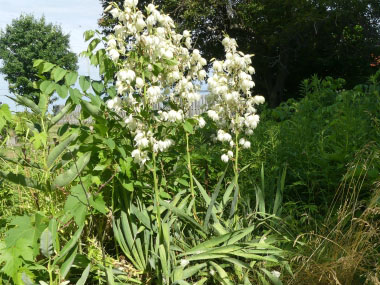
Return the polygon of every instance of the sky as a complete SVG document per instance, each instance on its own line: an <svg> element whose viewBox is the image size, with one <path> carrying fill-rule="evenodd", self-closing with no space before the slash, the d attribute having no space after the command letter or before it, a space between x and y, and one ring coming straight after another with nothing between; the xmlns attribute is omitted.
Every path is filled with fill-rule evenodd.
<svg viewBox="0 0 380 285"><path fill-rule="evenodd" d="M64 33L70 35L70 42L71 50L78 54L87 48L87 45L84 41L83 34L86 30L93 29L98 29L97 21L100 17L102 12L102 8L99 0L10 0L0 0L0 29L5 30L7 24L11 24L13 18L17 18L22 14L32 14L39 18L44 15L47 23L52 23L61 26ZM14 112L22 107L17 107L12 100L8 99L3 95L9 95L8 85L1 73L0 76L0 102L8 104ZM98 77L97 70L90 67L87 59L83 58L79 58L79 74L85 75L89 75L94 78Z"/></svg>

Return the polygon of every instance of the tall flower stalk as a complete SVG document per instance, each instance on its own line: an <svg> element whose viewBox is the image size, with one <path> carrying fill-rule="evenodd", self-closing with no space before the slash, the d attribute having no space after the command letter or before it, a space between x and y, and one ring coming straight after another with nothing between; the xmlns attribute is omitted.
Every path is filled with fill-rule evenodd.
<svg viewBox="0 0 380 285"><path fill-rule="evenodd" d="M145 14L137 8L137 0L125 1L122 8L113 2L106 10L119 22L114 28L114 32L108 36L106 46L107 53L114 62L118 70L116 74L116 83L117 95L107 102L108 107L118 113L124 114L126 129L132 137L134 148L131 154L135 162L144 168L151 159L153 165L152 170L154 189L153 198L157 215L157 224L161 235L160 198L160 194L158 182L157 163L160 153L174 145L174 141L164 132L155 132L159 129L176 128L183 124L187 111L192 104L201 98L199 93L200 85L194 82L201 82L207 76L204 67L207 63L198 50L191 50L191 32L185 31L181 34L176 33L173 21L169 16L159 12L153 4L147 5ZM190 189L192 197L195 198L195 194L192 175L188 136L187 133L187 160L190 179ZM157 113L157 106L161 109Z"/></svg>
<svg viewBox="0 0 380 285"><path fill-rule="evenodd" d="M234 214L239 194L239 151L240 147L244 149L250 148L250 143L248 139L244 138L244 135L251 135L259 122L259 117L256 113L255 105L261 104L265 101L263 96L252 96L251 90L255 85L252 79L252 75L255 71L251 64L251 59L252 55L246 55L241 52L237 51L237 44L235 40L226 36L222 42L224 46L227 58L223 61L214 61L213 66L213 76L209 78L208 83L212 105L207 114L216 124L218 128L216 139L225 145L224 153L221 156L222 161L227 163L230 159L234 160L233 169L234 169L235 201L231 213Z"/></svg>

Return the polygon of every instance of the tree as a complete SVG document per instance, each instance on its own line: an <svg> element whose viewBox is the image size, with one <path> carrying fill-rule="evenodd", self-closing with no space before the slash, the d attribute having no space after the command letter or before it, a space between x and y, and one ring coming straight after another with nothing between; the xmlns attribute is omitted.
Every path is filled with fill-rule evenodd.
<svg viewBox="0 0 380 285"><path fill-rule="evenodd" d="M256 69L256 92L264 94L272 106L276 106L282 101L290 97L294 97L298 90L301 80L314 74L325 76L344 77L351 87L356 84L362 82L374 71L371 67L371 53L379 55L380 39L379 35L380 11L380 4L378 0L236 0L156 0L155 3L159 5L176 20L179 30L194 30L193 37L196 47L203 51L206 58L220 57L223 53L223 48L221 44L223 33L227 33L232 37L236 38L239 45L239 49L246 53L251 53L255 54L253 65ZM104 14L99 22L106 33L113 24L112 18ZM144 6L152 1L140 0L138 5ZM107 0L100 0L104 8L112 1ZM117 1L120 6L123 1Z"/></svg>
<svg viewBox="0 0 380 285"><path fill-rule="evenodd" d="M31 97L34 101L38 101L38 97L32 94L35 90L31 84L39 79L36 75L37 71L33 66L33 60L38 59L42 59L71 70L78 70L77 62L78 60L76 54L70 51L69 40L69 35L63 33L61 27L50 23L47 24L44 17L37 19L32 15L22 15L18 18L13 20L11 25L7 25L4 31L0 31L0 58L3 62L3 65L0 69L0 73L4 74L9 84L9 90L13 93Z"/></svg>

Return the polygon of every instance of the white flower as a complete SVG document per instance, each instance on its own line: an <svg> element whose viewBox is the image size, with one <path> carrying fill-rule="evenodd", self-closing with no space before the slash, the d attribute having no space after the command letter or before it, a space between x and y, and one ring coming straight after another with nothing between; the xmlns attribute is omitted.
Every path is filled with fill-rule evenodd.
<svg viewBox="0 0 380 285"><path fill-rule="evenodd" d="M190 32L188 30L184 30L183 32L183 36L186 38L191 36Z"/></svg>
<svg viewBox="0 0 380 285"><path fill-rule="evenodd" d="M207 75L206 71L202 69L202 71L201 69L198 73L198 76L200 80L204 80Z"/></svg>
<svg viewBox="0 0 380 285"><path fill-rule="evenodd" d="M136 22L136 27L137 31L141 31L146 27L146 23L145 22L142 18L138 18Z"/></svg>
<svg viewBox="0 0 380 285"><path fill-rule="evenodd" d="M111 109L114 109L115 111L119 111L121 108L122 101L121 101L120 97L117 96L115 97L114 98L107 101L107 107Z"/></svg>
<svg viewBox="0 0 380 285"><path fill-rule="evenodd" d="M124 2L124 6L127 7L137 6L138 2L138 0L125 0Z"/></svg>
<svg viewBox="0 0 380 285"><path fill-rule="evenodd" d="M229 161L229 156L227 154L223 154L221 157L221 160L226 163Z"/></svg>
<svg viewBox="0 0 380 285"><path fill-rule="evenodd" d="M222 142L229 142L233 139L232 138L230 134L225 132L222 130L218 130L217 135L217 139Z"/></svg>
<svg viewBox="0 0 380 285"><path fill-rule="evenodd" d="M143 88L145 83L144 82L142 78L138 77L136 79L136 84L135 86L140 89Z"/></svg>
<svg viewBox="0 0 380 285"><path fill-rule="evenodd" d="M149 158L147 154L147 152L142 152L138 149L134 149L131 154L132 158L134 158L134 162L139 164L141 165L145 164L146 161L150 159Z"/></svg>
<svg viewBox="0 0 380 285"><path fill-rule="evenodd" d="M265 103L265 98L263 96L257 95L253 97L253 100L255 104L261 104Z"/></svg>
<svg viewBox="0 0 380 285"><path fill-rule="evenodd" d="M282 274L278 271L275 270L271 271L271 274L276 277L279 278L281 275Z"/></svg>
<svg viewBox="0 0 380 285"><path fill-rule="evenodd" d="M136 75L134 71L132 70L122 70L118 72L117 76L119 80L124 81L130 82L134 80Z"/></svg>
<svg viewBox="0 0 380 285"><path fill-rule="evenodd" d="M159 87L157 86L152 86L148 88L147 92L147 96L149 99L151 103L157 103L161 95L161 91Z"/></svg>
<svg viewBox="0 0 380 285"><path fill-rule="evenodd" d="M180 263L182 267L184 267L188 265L190 263L189 260L185 259L181 259Z"/></svg>
<svg viewBox="0 0 380 285"><path fill-rule="evenodd" d="M187 37L185 41L185 44L188 49L190 49L191 48L191 44L192 42L190 37Z"/></svg>
<svg viewBox="0 0 380 285"><path fill-rule="evenodd" d="M133 131L134 130L137 128L137 123L135 119L133 117L131 113L127 118L126 116L125 122L128 128Z"/></svg>
<svg viewBox="0 0 380 285"><path fill-rule="evenodd" d="M149 4L146 8L147 12L150 14L156 9L154 5L153 4Z"/></svg>
<svg viewBox="0 0 380 285"><path fill-rule="evenodd" d="M251 146L251 145L250 141L245 141L243 145L243 148L246 149L250 148Z"/></svg>
<svg viewBox="0 0 380 285"><path fill-rule="evenodd" d="M229 158L232 158L233 156L233 152L232 151L228 151L227 154Z"/></svg>
<svg viewBox="0 0 380 285"><path fill-rule="evenodd" d="M120 55L118 51L115 49L110 49L109 51L109 55L113 61L117 61L118 60Z"/></svg>
<svg viewBox="0 0 380 285"><path fill-rule="evenodd" d="M171 110L167 113L168 115L168 121L172 122L181 121L183 118L181 110L179 111Z"/></svg>
<svg viewBox="0 0 380 285"><path fill-rule="evenodd" d="M173 57L173 52L170 50L166 50L164 54L167 59L172 59Z"/></svg>
<svg viewBox="0 0 380 285"><path fill-rule="evenodd" d="M136 146L143 148L145 148L149 146L149 140L143 135L145 134L139 133L134 137L136 138L134 138Z"/></svg>
<svg viewBox="0 0 380 285"><path fill-rule="evenodd" d="M115 39L113 38L111 38L107 43L108 47L115 49L117 45L117 43Z"/></svg>
<svg viewBox="0 0 380 285"><path fill-rule="evenodd" d="M203 128L206 124L206 122L201 116L198 121L198 124L200 128Z"/></svg>
<svg viewBox="0 0 380 285"><path fill-rule="evenodd" d="M118 18L120 14L119 10L116 8L112 8L114 9L110 10L110 14L111 14L113 18Z"/></svg>
<svg viewBox="0 0 380 285"><path fill-rule="evenodd" d="M214 121L218 121L219 119L219 115L213 110L209 110L207 113L210 118Z"/></svg>
<svg viewBox="0 0 380 285"><path fill-rule="evenodd" d="M156 19L153 15L149 15L146 21L146 22L148 26L154 26L156 23L157 22Z"/></svg>
<svg viewBox="0 0 380 285"><path fill-rule="evenodd" d="M215 61L213 64L213 68L215 72L222 72L223 70L223 66L220 61Z"/></svg>
<svg viewBox="0 0 380 285"><path fill-rule="evenodd" d="M255 73L255 69L251 66L248 68L248 72L251 74L254 74Z"/></svg>

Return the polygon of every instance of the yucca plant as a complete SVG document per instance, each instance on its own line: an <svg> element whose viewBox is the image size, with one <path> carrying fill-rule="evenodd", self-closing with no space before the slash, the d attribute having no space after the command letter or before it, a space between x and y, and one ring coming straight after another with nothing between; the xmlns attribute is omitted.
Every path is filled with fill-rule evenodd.
<svg viewBox="0 0 380 285"><path fill-rule="evenodd" d="M219 200L217 194L221 192L224 175L222 175L210 198L199 182L194 178L195 184L202 197L202 203L198 203L196 220L193 215L192 210L193 201L190 193L182 191L177 194L169 201L160 201L160 213L162 224L162 242L158 242L158 229L153 206L148 207L140 202L131 203L126 211L122 211L114 219L113 227L116 239L125 256L140 270L144 273L151 276L156 284L200 284L218 281L221 284L254 284L258 281L265 285L270 281L274 284L281 284L280 278L271 272L271 268L277 268L287 265L284 261L285 252L275 245L281 240L278 236L268 233L263 235L262 223L254 218L248 219L236 219L236 215L229 215L233 202L233 183L223 190L224 194Z"/></svg>

